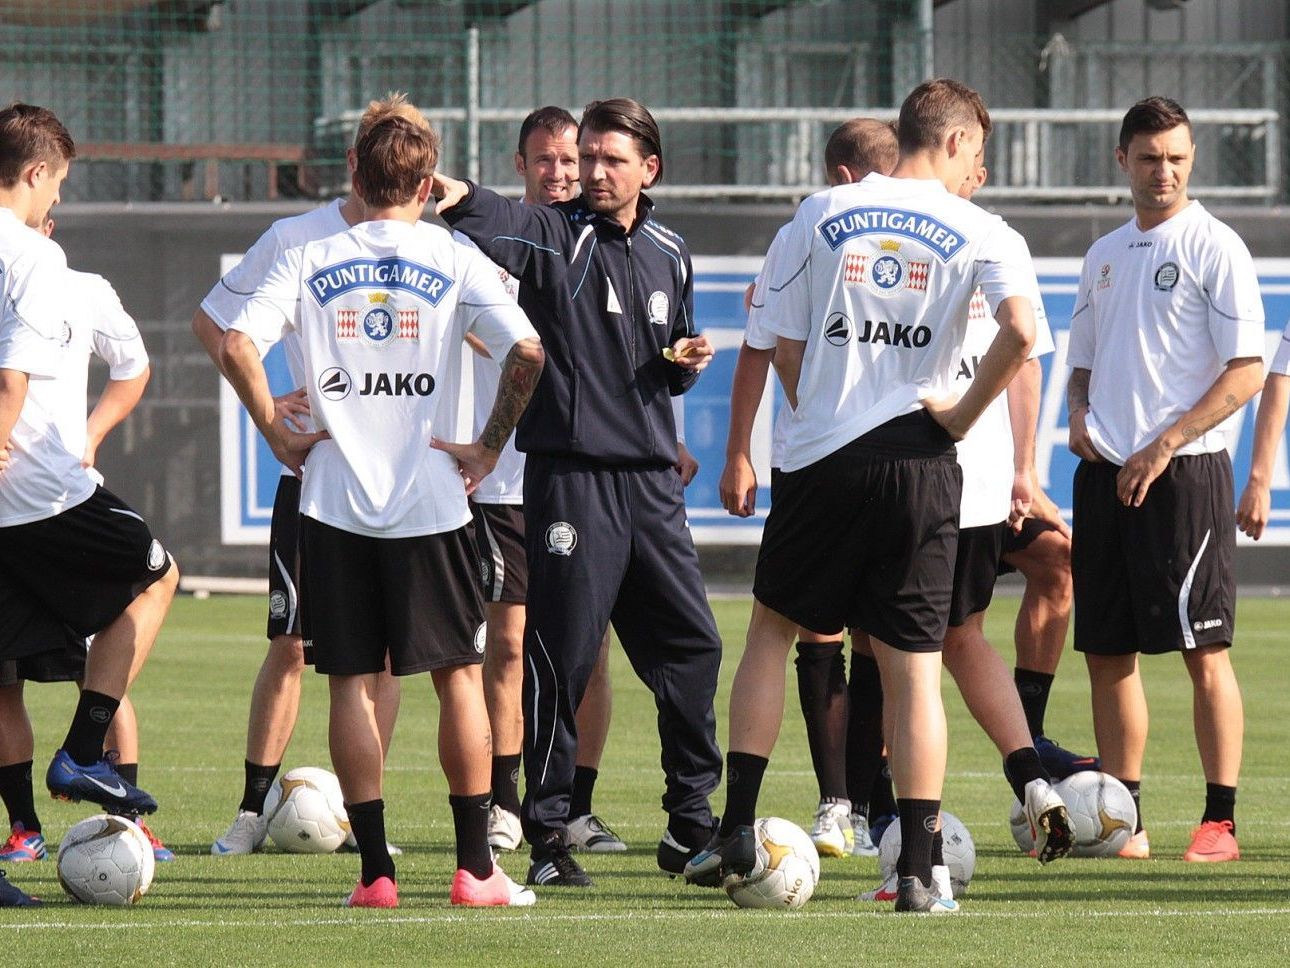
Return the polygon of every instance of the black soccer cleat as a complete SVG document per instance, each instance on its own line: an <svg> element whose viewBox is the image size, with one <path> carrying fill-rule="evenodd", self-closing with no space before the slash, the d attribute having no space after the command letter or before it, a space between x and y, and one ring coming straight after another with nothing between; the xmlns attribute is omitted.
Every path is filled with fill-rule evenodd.
<svg viewBox="0 0 1290 968"><path fill-rule="evenodd" d="M677 840L669 828L665 832L657 847L656 859L659 869L671 878L685 875L685 869L688 862L704 848L698 847L687 847Z"/></svg>
<svg viewBox="0 0 1290 968"><path fill-rule="evenodd" d="M683 868L684 875L689 883L707 887L719 887L726 876L733 875L744 876L751 872L756 864L757 848L754 828L750 825L739 825L727 836L723 838L719 831L714 833L707 845L692 856Z"/></svg>
<svg viewBox="0 0 1290 968"><path fill-rule="evenodd" d="M534 848L526 881L528 885L539 886L587 888L593 886L593 881L573 857L564 839L563 831L552 831Z"/></svg>
<svg viewBox="0 0 1290 968"><path fill-rule="evenodd" d="M29 895L7 880L4 872L0 870L0 907L32 907L41 906L42 901Z"/></svg>
<svg viewBox="0 0 1290 968"><path fill-rule="evenodd" d="M951 898L942 897L934 888L925 886L917 876L899 877L894 909L898 912L933 914L947 914L959 911L959 904Z"/></svg>

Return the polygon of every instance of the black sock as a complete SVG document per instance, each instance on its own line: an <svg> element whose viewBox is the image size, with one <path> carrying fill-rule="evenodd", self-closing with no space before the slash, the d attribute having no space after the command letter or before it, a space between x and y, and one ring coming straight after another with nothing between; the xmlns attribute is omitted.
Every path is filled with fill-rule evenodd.
<svg viewBox="0 0 1290 968"><path fill-rule="evenodd" d="M32 781L32 771L33 761L26 761L0 767L0 797L7 811L10 825L21 824L28 832L41 832L41 825L35 808Z"/></svg>
<svg viewBox="0 0 1290 968"><path fill-rule="evenodd" d="M262 765L246 760L244 764L244 793L239 809L259 815L263 813L267 795L282 764Z"/></svg>
<svg viewBox="0 0 1290 968"><path fill-rule="evenodd" d="M917 800L900 798L898 802L901 830L901 851L897 865L898 877L917 876L924 886L930 887L934 830L940 807L940 800Z"/></svg>
<svg viewBox="0 0 1290 968"><path fill-rule="evenodd" d="M1213 821L1226 821L1231 822L1235 834L1234 811L1237 787L1206 783L1206 802L1202 823Z"/></svg>
<svg viewBox="0 0 1290 968"><path fill-rule="evenodd" d="M137 787L139 766L138 763L123 763L119 762L114 765L114 769L120 777L128 783Z"/></svg>
<svg viewBox="0 0 1290 968"><path fill-rule="evenodd" d="M1029 746L1020 748L1008 754L1004 761L1005 776L1019 801L1025 804L1025 789L1028 783L1038 779L1048 780L1049 778L1034 747Z"/></svg>
<svg viewBox="0 0 1290 968"><path fill-rule="evenodd" d="M881 812L872 801L871 795L883 765L883 735L882 728L883 696L879 672L875 659L852 651L848 690L848 706L846 764L846 784L853 811L872 817L894 812L894 800L889 804L890 809Z"/></svg>
<svg viewBox="0 0 1290 968"><path fill-rule="evenodd" d="M1044 722L1047 704L1054 676L1018 667L1014 669L1014 680L1032 737L1036 737L1044 734Z"/></svg>
<svg viewBox="0 0 1290 968"><path fill-rule="evenodd" d="M1142 832L1144 828L1141 805L1140 780L1131 781L1120 779L1120 782L1124 785L1131 795L1135 804L1137 818L1134 833Z"/></svg>
<svg viewBox="0 0 1290 968"><path fill-rule="evenodd" d="M728 752L726 763L726 809L721 821L719 832L721 836L728 836L737 826L754 824L756 817L756 806L764 773L769 759L752 754L737 752Z"/></svg>
<svg viewBox="0 0 1290 968"><path fill-rule="evenodd" d="M102 759L104 743L111 721L120 705L120 701L104 694L85 689L81 691L72 721L63 744L63 750L80 766L90 766Z"/></svg>
<svg viewBox="0 0 1290 968"><path fill-rule="evenodd" d="M592 813L591 805L594 788L599 771L591 767L575 766L568 817L572 819L588 815Z"/></svg>
<svg viewBox="0 0 1290 968"><path fill-rule="evenodd" d="M515 815L520 815L521 807L518 791L518 782L521 763L521 753L511 755L493 756L491 768L493 796L493 802Z"/></svg>
<svg viewBox="0 0 1290 968"><path fill-rule="evenodd" d="M894 816L898 814L898 808L894 793L889 762L886 756L880 758L880 768L874 782L873 788L870 794L868 815L870 819L886 816Z"/></svg>
<svg viewBox="0 0 1290 968"><path fill-rule="evenodd" d="M822 800L847 799L846 760L848 701L843 643L816 643L798 642L795 662L800 703L806 726L808 745Z"/></svg>
<svg viewBox="0 0 1290 968"><path fill-rule="evenodd" d="M452 811L455 831L457 867L468 871L481 881L492 875L493 864L491 852L487 842L488 817L492 802L491 792L477 795L449 795L449 801Z"/></svg>
<svg viewBox="0 0 1290 968"><path fill-rule="evenodd" d="M345 805L350 822L361 856L361 883L368 887L383 875L395 881L395 865L388 852L383 813L384 807L383 798L358 803Z"/></svg>
<svg viewBox="0 0 1290 968"><path fill-rule="evenodd" d="M931 863L933 867L945 865L943 850L943 837L942 830L938 829L933 836L931 848Z"/></svg>

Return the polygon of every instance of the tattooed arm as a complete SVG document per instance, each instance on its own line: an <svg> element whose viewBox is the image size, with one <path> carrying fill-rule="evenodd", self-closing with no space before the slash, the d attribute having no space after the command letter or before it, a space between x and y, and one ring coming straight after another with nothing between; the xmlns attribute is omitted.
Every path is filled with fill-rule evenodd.
<svg viewBox="0 0 1290 968"><path fill-rule="evenodd" d="M470 444L460 444L432 438L431 447L445 451L456 459L468 494L473 493L482 479L493 470L501 452L536 388L545 360L544 352L538 339L526 338L515 343L504 360L496 398L489 418L478 440Z"/></svg>
<svg viewBox="0 0 1290 968"><path fill-rule="evenodd" d="M1176 451L1218 425L1245 405L1260 388L1262 381L1262 359L1258 357L1241 357L1229 361L1225 369L1191 409L1147 446L1130 456L1117 476L1117 496L1127 506L1140 507L1152 483L1161 474Z"/></svg>

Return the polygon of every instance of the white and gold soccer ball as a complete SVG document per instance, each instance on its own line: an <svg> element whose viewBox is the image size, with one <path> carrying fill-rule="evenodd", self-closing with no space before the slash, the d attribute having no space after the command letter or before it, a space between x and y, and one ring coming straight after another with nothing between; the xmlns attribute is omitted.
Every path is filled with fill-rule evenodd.
<svg viewBox="0 0 1290 968"><path fill-rule="evenodd" d="M265 803L265 815L269 817L268 834L279 848L287 852L320 854L334 852L350 837L350 827L339 782L335 775L324 769L308 767L298 767L287 772L270 790Z"/></svg>
<svg viewBox="0 0 1290 968"><path fill-rule="evenodd" d="M943 858L949 871L953 897L957 898L965 894L975 872L976 854L974 841L970 833L961 820L951 813L942 810L940 815L942 826ZM900 824L898 818L886 829L879 846L879 864L881 876L885 881L894 875L901 850L902 838Z"/></svg>
<svg viewBox="0 0 1290 968"><path fill-rule="evenodd" d="M818 852L806 832L791 822L775 816L755 820L756 861L753 870L747 875L729 875L722 884L731 899L738 907L787 910L799 908L811 897L819 879L820 867Z"/></svg>
<svg viewBox="0 0 1290 968"><path fill-rule="evenodd" d="M137 825L123 817L100 813L77 823L63 837L58 850L57 866L60 883L68 894L80 903L124 906L136 903L150 888L155 868L155 861L151 844Z"/></svg>
<svg viewBox="0 0 1290 968"><path fill-rule="evenodd" d="M1136 807L1131 794L1121 782L1109 774L1093 771L1080 771L1056 783L1053 787L1066 804L1074 834L1073 857L1115 857L1128 842L1136 825Z"/></svg>

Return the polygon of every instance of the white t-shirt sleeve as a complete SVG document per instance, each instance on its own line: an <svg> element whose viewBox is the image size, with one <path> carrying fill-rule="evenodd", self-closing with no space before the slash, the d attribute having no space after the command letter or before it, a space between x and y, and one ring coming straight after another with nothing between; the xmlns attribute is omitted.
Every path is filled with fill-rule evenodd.
<svg viewBox="0 0 1290 968"><path fill-rule="evenodd" d="M108 365L110 379L119 381L132 379L143 373L149 365L149 359L141 335L133 318L125 311L115 290L105 278L97 277L87 285L87 294L94 323L92 338L94 353Z"/></svg>
<svg viewBox="0 0 1290 968"><path fill-rule="evenodd" d="M245 254L240 262L215 284L201 303L201 310L222 330L229 329L246 302L254 295L266 278L270 270L281 258L283 248L274 227L270 227Z"/></svg>
<svg viewBox="0 0 1290 968"><path fill-rule="evenodd" d="M498 275L497 267L480 252L462 248L461 293L458 300L458 311L465 314L464 332L472 333L484 343L493 359L501 366L511 348L522 339L537 338L537 334L527 317L507 292Z"/></svg>
<svg viewBox="0 0 1290 968"><path fill-rule="evenodd" d="M1286 376L1290 376L1290 321L1288 321L1276 349L1273 359L1268 368L1268 373Z"/></svg>
<svg viewBox="0 0 1290 968"><path fill-rule="evenodd" d="M1219 356L1224 362L1243 357L1262 357L1264 348L1264 313L1259 284L1253 261L1246 247L1234 233L1223 233L1215 238L1210 260L1204 271L1203 286L1208 305L1210 333Z"/></svg>
<svg viewBox="0 0 1290 968"><path fill-rule="evenodd" d="M800 208L784 235L773 265L769 264L763 270L766 282L766 292L761 323L767 333L805 342L812 330L810 260L812 249L813 226L804 208Z"/></svg>
<svg viewBox="0 0 1290 968"><path fill-rule="evenodd" d="M1092 303L1091 252L1085 257L1081 272L1080 281L1069 330L1069 342L1067 354L1067 363L1071 368L1092 369L1095 351L1095 335L1094 312Z"/></svg>
<svg viewBox="0 0 1290 968"><path fill-rule="evenodd" d="M760 272L755 279L752 297L744 334L744 342L751 348L761 350L774 349L776 342L776 336L764 327L764 311L767 293L768 278L778 275L778 265L784 244L790 225L784 225L777 233L768 249Z"/></svg>
<svg viewBox="0 0 1290 968"><path fill-rule="evenodd" d="M303 255L303 247L294 247L283 252L278 260L270 267L252 296L244 302L227 329L243 332L251 338L263 357L290 329L295 328L298 319Z"/></svg>
<svg viewBox="0 0 1290 968"><path fill-rule="evenodd" d="M996 316L1000 303L1005 299L1016 296L1032 299L1036 285L1033 267L1027 245L1018 232L1001 224L985 238L974 265L974 280L986 302L991 316Z"/></svg>
<svg viewBox="0 0 1290 968"><path fill-rule="evenodd" d="M68 283L66 264L46 251L32 257L20 257L9 267L10 281L8 297L0 308L0 367L22 372L37 378L53 378L60 374L64 365L62 351L70 341L65 300Z"/></svg>

